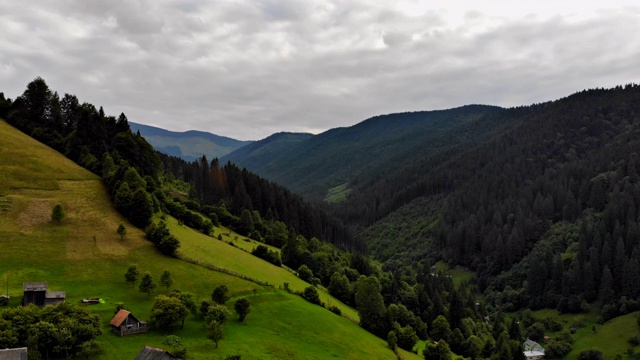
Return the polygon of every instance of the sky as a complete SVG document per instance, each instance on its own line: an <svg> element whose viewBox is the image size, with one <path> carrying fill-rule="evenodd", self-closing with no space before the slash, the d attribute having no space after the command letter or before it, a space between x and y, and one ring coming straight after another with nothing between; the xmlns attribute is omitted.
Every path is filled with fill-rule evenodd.
<svg viewBox="0 0 640 360"><path fill-rule="evenodd" d="M28 83L40 75L58 94L75 94L81 101L104 107L105 114L117 116L123 111L129 120L174 131L199 130L243 140L258 140L280 131L319 133L331 128L350 126L375 115L399 112L446 109L469 104L487 104L509 107L555 100L584 89L640 83L640 4L635 0L577 1L556 0L516 1L464 1L460 0L402 1L343 0L329 1L295 0L193 0L103 1L92 0L28 1L0 0L0 92L13 99L23 93Z"/></svg>

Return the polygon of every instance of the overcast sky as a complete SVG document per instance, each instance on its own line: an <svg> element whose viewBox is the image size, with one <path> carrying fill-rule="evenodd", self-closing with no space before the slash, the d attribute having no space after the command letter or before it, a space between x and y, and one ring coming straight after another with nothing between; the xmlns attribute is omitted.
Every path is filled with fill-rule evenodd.
<svg viewBox="0 0 640 360"><path fill-rule="evenodd" d="M195 129L244 140L257 140L279 131L318 133L333 127L349 126L374 115L406 111L445 109L473 103L513 106L558 99L585 88L604 87L640 82L640 8L635 1L459 1L311 1L307 0L223 1L196 0L182 1L28 1L0 0L0 91L12 99L21 94L31 80L40 75L59 94L69 93L104 109L109 115L127 114L128 120L176 131Z"/></svg>

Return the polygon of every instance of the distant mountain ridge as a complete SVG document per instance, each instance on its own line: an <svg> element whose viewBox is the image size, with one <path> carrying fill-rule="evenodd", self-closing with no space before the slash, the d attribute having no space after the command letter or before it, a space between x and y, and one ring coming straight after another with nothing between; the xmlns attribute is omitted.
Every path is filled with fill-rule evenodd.
<svg viewBox="0 0 640 360"><path fill-rule="evenodd" d="M131 122L129 124L132 132L138 132L157 150L166 154L179 157L188 161L193 161L205 154L208 159L219 158L239 148L247 145L253 143L253 141L244 141L214 134L207 132L192 130L184 132L175 132L152 126Z"/></svg>
<svg viewBox="0 0 640 360"><path fill-rule="evenodd" d="M347 191L354 185L362 181L371 181L381 174L406 165L434 151L464 139L465 127L489 114L500 112L505 109L495 106L483 105L468 105L452 109L399 113L376 116L349 127L335 128L314 136L305 137L301 136L282 139L283 135L278 134L228 154L223 158L281 184L310 199L322 200L330 189L349 183Z"/></svg>

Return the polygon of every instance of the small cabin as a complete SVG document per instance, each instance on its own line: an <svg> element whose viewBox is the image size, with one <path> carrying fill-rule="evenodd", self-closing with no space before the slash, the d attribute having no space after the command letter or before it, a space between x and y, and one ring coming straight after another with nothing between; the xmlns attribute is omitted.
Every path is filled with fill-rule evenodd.
<svg viewBox="0 0 640 360"><path fill-rule="evenodd" d="M0 349L0 360L28 360L27 347L22 348L4 349Z"/></svg>
<svg viewBox="0 0 640 360"><path fill-rule="evenodd" d="M148 333L148 323L137 319L136 317L127 310L121 309L116 314L110 323L113 332L121 336L132 334L141 333Z"/></svg>
<svg viewBox="0 0 640 360"><path fill-rule="evenodd" d="M66 298L66 291L48 291L48 282L25 282L23 285L23 294L22 305L25 306L32 304L42 307L48 305L55 305L64 302Z"/></svg>
<svg viewBox="0 0 640 360"><path fill-rule="evenodd" d="M45 305L45 297L48 286L48 282L23 282L23 294L22 305L25 306L32 304L36 305L41 307Z"/></svg>
<svg viewBox="0 0 640 360"><path fill-rule="evenodd" d="M145 346L137 356L136 356L135 360L181 360L171 355L169 352L162 349L149 346Z"/></svg>

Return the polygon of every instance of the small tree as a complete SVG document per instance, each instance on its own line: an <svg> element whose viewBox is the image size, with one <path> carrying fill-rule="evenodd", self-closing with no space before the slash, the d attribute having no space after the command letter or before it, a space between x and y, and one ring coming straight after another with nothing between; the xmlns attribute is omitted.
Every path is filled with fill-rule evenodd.
<svg viewBox="0 0 640 360"><path fill-rule="evenodd" d="M302 294L303 298L312 303L320 305L321 303L319 296L319 295L316 288L312 286L309 286L304 289L303 296Z"/></svg>
<svg viewBox="0 0 640 360"><path fill-rule="evenodd" d="M222 324L219 323L215 321L211 321L205 328L206 332L206 337L211 340L215 343L216 348L218 347L218 343L224 336L224 330Z"/></svg>
<svg viewBox="0 0 640 360"><path fill-rule="evenodd" d="M234 308L237 313L238 313L239 317L239 321L243 322L248 313L250 313L251 309L251 304L248 298L243 297L239 299L234 303Z"/></svg>
<svg viewBox="0 0 640 360"><path fill-rule="evenodd" d="M217 304L216 304L209 307L207 313L205 317L205 322L208 323L212 321L215 321L222 324L230 317L230 313L226 306Z"/></svg>
<svg viewBox="0 0 640 360"><path fill-rule="evenodd" d="M387 340L388 346L392 351L396 352L397 348L397 337L395 331L394 332L393 330L388 333Z"/></svg>
<svg viewBox="0 0 640 360"><path fill-rule="evenodd" d="M124 224L122 223L120 223L117 229L117 234L119 235L121 240L123 241L127 234L127 230Z"/></svg>
<svg viewBox="0 0 640 360"><path fill-rule="evenodd" d="M160 284L168 289L172 286L173 282L172 276L170 272L170 271L165 269L161 275Z"/></svg>
<svg viewBox="0 0 640 360"><path fill-rule="evenodd" d="M161 344L169 347L171 355L178 358L183 359L188 359L188 352L182 340L178 336L172 335L168 335L161 340Z"/></svg>
<svg viewBox="0 0 640 360"><path fill-rule="evenodd" d="M91 358L92 359L96 358L104 352L104 347L101 343L94 339L85 342L80 345L78 355L83 357L87 360Z"/></svg>
<svg viewBox="0 0 640 360"><path fill-rule="evenodd" d="M184 321L190 312L178 298L161 295L157 296L154 304L151 310L151 319L155 322L158 327L171 330L176 323L181 322L184 328Z"/></svg>
<svg viewBox="0 0 640 360"><path fill-rule="evenodd" d="M52 220L60 224L64 216L64 212L61 204L57 204L53 207L51 216Z"/></svg>
<svg viewBox="0 0 640 360"><path fill-rule="evenodd" d="M223 284L218 286L214 289L214 290L211 296L212 301L218 304L224 305L228 300L229 299L228 292L229 291L227 286Z"/></svg>
<svg viewBox="0 0 640 360"><path fill-rule="evenodd" d="M131 264L124 276L126 281L132 283L132 287L134 287L135 283L138 279L139 273L139 271L136 264Z"/></svg>
<svg viewBox="0 0 640 360"><path fill-rule="evenodd" d="M157 286L153 281L151 274L147 272L142 278L139 287L139 291L145 293L147 293L149 299L151 293Z"/></svg>

